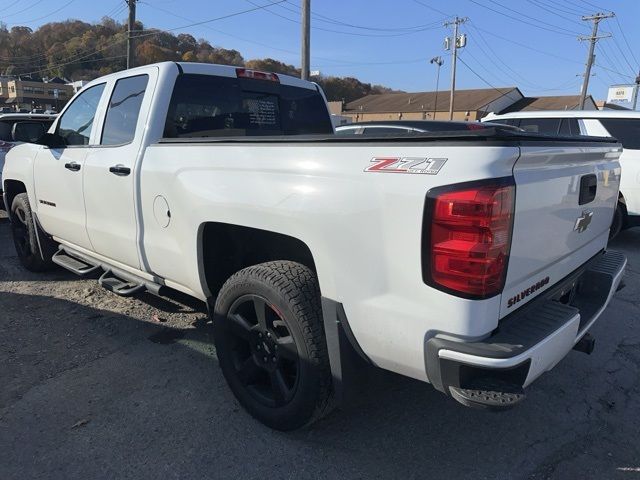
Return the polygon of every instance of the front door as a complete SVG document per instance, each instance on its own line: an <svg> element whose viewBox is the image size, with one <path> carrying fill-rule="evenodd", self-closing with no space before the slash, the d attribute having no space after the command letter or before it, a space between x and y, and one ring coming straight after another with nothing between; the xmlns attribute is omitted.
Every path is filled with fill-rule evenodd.
<svg viewBox="0 0 640 480"><path fill-rule="evenodd" d="M63 112L56 125L56 131L64 141L64 146L59 148L50 148L42 147L35 160L34 179L39 220L45 231L58 238L87 249L91 249L91 244L87 233L85 220L86 216L83 194L83 169L94 127L94 122L105 84L100 84L89 88L74 99L72 104Z"/></svg>
<svg viewBox="0 0 640 480"><path fill-rule="evenodd" d="M155 69L150 69L149 73L118 79L112 87L106 113L97 144L86 157L84 168L84 194L87 217L87 231L95 252L127 266L140 269L138 242L137 217L135 208L136 202L134 194L136 190L136 161L140 153L146 118L149 107L151 95L146 94L150 78L155 78Z"/></svg>

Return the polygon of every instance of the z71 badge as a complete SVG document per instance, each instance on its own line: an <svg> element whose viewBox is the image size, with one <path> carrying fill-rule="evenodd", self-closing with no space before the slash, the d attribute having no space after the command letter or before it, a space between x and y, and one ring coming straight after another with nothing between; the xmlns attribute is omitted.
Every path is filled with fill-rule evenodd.
<svg viewBox="0 0 640 480"><path fill-rule="evenodd" d="M401 157L390 157L380 158L376 157L371 160L371 165L363 171L368 172L397 173L422 174L436 175L440 170L447 160L446 158Z"/></svg>

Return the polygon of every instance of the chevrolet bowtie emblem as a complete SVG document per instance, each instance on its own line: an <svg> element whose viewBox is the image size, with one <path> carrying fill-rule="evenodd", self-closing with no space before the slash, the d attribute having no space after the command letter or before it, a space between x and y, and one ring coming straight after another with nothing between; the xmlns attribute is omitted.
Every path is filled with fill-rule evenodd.
<svg viewBox="0 0 640 480"><path fill-rule="evenodd" d="M593 215L593 212L588 210L584 210L581 216L575 221L574 231L581 233L585 231L591 223Z"/></svg>

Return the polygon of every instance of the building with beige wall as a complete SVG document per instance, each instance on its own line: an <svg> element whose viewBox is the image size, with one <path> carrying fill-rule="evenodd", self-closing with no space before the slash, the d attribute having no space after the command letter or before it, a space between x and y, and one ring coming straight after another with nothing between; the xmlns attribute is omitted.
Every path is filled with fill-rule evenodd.
<svg viewBox="0 0 640 480"><path fill-rule="evenodd" d="M10 107L16 110L25 109L30 111L35 108L39 109L59 111L73 95L74 91L72 85L67 85L64 80L55 78L47 82L43 82L6 77L0 78L0 106Z"/></svg>
<svg viewBox="0 0 640 480"><path fill-rule="evenodd" d="M395 120L449 120L449 90L438 92L392 93L369 95L346 104L341 112L337 112L337 105L332 105L332 113L350 117L353 122ZM493 89L479 89L455 90L453 119L461 121L478 121L490 112L501 113L530 109L535 110L553 110L576 109L579 104L579 96L525 97L517 87L505 87ZM585 109L597 109L594 100L589 95L585 105Z"/></svg>

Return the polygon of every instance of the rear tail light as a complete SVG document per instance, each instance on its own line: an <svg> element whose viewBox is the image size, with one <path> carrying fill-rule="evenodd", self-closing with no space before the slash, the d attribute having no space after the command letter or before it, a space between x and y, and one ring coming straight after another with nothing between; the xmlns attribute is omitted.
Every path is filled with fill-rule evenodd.
<svg viewBox="0 0 640 480"><path fill-rule="evenodd" d="M238 78L246 78L279 82L279 78L277 74L273 73L259 71L242 68L236 68L236 74Z"/></svg>
<svg viewBox="0 0 640 480"><path fill-rule="evenodd" d="M515 187L512 177L488 182L475 182L450 186L429 191L425 210L422 261L424 282L436 288L466 298L488 298L501 292L504 286L511 243L515 196Z"/></svg>

